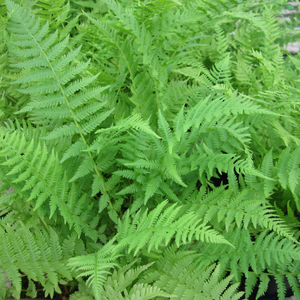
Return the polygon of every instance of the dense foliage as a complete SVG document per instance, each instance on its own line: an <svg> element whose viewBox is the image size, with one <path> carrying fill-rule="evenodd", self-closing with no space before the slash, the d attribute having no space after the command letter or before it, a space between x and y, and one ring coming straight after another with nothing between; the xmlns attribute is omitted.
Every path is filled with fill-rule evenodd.
<svg viewBox="0 0 300 300"><path fill-rule="evenodd" d="M287 21L279 22L280 13L287 5L285 1L209 0L111 0L92 1L0 0L0 119L0 300L9 297L36 297L41 289L44 295L52 297L57 293L72 299L162 299L167 298L212 300L248 298L258 284L257 298L265 293L271 276L276 280L279 299L284 299L286 278L299 300L300 258L299 233L300 199L300 133L299 129L300 79L300 56L290 56L281 46L298 38Z"/></svg>

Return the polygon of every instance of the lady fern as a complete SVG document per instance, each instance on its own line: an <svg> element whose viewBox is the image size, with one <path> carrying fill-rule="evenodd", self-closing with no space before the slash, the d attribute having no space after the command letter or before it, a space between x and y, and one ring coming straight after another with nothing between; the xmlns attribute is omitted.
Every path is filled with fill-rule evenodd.
<svg viewBox="0 0 300 300"><path fill-rule="evenodd" d="M48 1L19 1L5 0L0 6L0 32L3 37L0 43L0 236L0 287L13 283L0 291L0 299L42 296L38 290L42 287L44 294L52 296L56 293L71 299L236 299L252 297L253 290L257 285L256 299L265 294L272 275L277 283L279 299L284 299L285 279L291 285L295 296L299 297L299 192L299 74L300 62L298 56L284 58L279 44L293 38L286 35L277 18L283 7L281 1L272 1L272 5L258 1L215 0L181 1L168 0L140 1L107 0L97 3L93 1L57 1L54 6ZM245 284L244 291L237 291L242 280Z"/></svg>

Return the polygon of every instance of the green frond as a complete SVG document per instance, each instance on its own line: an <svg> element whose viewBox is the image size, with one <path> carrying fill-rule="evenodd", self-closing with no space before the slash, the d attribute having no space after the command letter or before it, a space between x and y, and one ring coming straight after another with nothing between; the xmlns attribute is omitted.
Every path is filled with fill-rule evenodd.
<svg viewBox="0 0 300 300"><path fill-rule="evenodd" d="M144 72L139 74L134 78L132 86L131 85L131 90L133 95L130 99L130 101L134 104L136 108L136 112L142 115L144 119L148 119L155 110L157 105L158 105L157 100L153 92L154 92L153 87L153 83L151 82L151 78L148 74L147 72Z"/></svg>
<svg viewBox="0 0 300 300"><path fill-rule="evenodd" d="M231 282L233 278L232 274L220 280L220 265L214 265L214 264L204 267L199 267L196 256L192 254L188 254L183 251L174 252L174 249L173 252L164 252L162 258L158 260L156 264L150 269L146 271L143 281L147 283L153 282L154 285L175 296L180 299L218 299L222 300L229 299L240 299L244 292L236 292L239 284Z"/></svg>
<svg viewBox="0 0 300 300"><path fill-rule="evenodd" d="M102 250L95 253L91 254L74 257L69 259L68 266L73 269L81 273L79 273L78 277L83 277L87 276L89 277L86 283L92 290L95 298L100 300L102 295L103 287L103 283L105 282L107 274L111 274L110 269L118 265L114 261L117 259L118 255L113 254L114 248L113 243L108 243L100 249Z"/></svg>
<svg viewBox="0 0 300 300"><path fill-rule="evenodd" d="M162 114L160 110L158 116L158 125L160 132L160 134L164 141L165 142L167 143L170 155L172 152L174 145L173 137L171 132L170 127L168 123Z"/></svg>
<svg viewBox="0 0 300 300"><path fill-rule="evenodd" d="M299 202L296 190L298 186L300 175L299 164L300 148L299 145L296 149L291 152L291 148L289 147L283 150L279 157L278 162L276 167L278 171L278 181L284 189L288 187L291 191L294 197L298 210L300 209Z"/></svg>
<svg viewBox="0 0 300 300"><path fill-rule="evenodd" d="M183 133L184 115L184 107L181 108L181 109L174 119L174 133L177 141L179 142L181 140Z"/></svg>
<svg viewBox="0 0 300 300"><path fill-rule="evenodd" d="M62 250L58 236L54 230L50 228L50 233L38 230L32 231L22 224L16 229L8 225L4 228L0 228L1 242L0 248L1 248L0 254L1 266L12 283L13 287L13 295L18 298L22 288L21 278L24 273L31 280L40 282L45 289L45 294L53 297L54 291L61 292L59 285L65 279L72 279L71 273L62 254Z"/></svg>
<svg viewBox="0 0 300 300"><path fill-rule="evenodd" d="M163 13L168 11L179 5L181 5L183 4L179 2L181 1L173 0L155 0L143 5L143 15L148 15L148 18L152 17L155 15L163 14Z"/></svg>
<svg viewBox="0 0 300 300"><path fill-rule="evenodd" d="M108 109L100 102L98 105L90 100L108 87L98 87L93 89L91 86L96 81L99 74L92 76L82 76L85 72L89 62L79 65L75 65L73 61L80 54L80 47L74 50L68 51L69 37L57 42L57 33L46 37L48 27L40 27L39 19L34 16L30 11L18 6L12 2L8 0L8 8L14 11L10 20L12 34L11 41L19 41L18 45L14 44L11 46L14 53L23 61L12 66L26 70L26 74L15 82L15 84L21 84L20 92L31 95L31 101L18 112L20 113L29 112L35 116L43 117L49 120L65 119L64 126L60 121L47 136L46 139L54 139L79 135L86 148L89 148L85 137L95 131L112 113L115 109ZM95 163L93 159L93 167L89 168L89 172L80 175L82 168L74 174L73 179L77 179L91 172L95 167ZM28 51L33 55L29 58L22 54ZM98 176L101 176L98 170ZM92 155L88 155L90 159Z"/></svg>
<svg viewBox="0 0 300 300"><path fill-rule="evenodd" d="M141 189L139 185L139 184L134 183L132 184L131 184L120 190L117 194L118 195L134 194L138 193Z"/></svg>
<svg viewBox="0 0 300 300"><path fill-rule="evenodd" d="M31 202L35 210L41 211L42 215L47 215L51 218L58 214L62 216L64 220L69 226L74 228L78 235L83 232L93 239L97 239L97 232L86 223L87 219L92 220L95 216L90 215L88 216L81 215L87 195L79 196L79 188L74 184L69 185L67 175L63 170L55 151L49 153L45 144L37 140L27 140L27 134L18 130L12 131L1 128L0 132L1 144L0 156L1 158L1 164L4 168L3 176L10 182L12 187L16 187L20 196ZM93 204L87 209L88 213L92 211Z"/></svg>
<svg viewBox="0 0 300 300"><path fill-rule="evenodd" d="M57 24L60 24L64 22L68 17L68 16L70 9L70 3L65 3L65 1L64 0L60 0L53 3L51 1L47 0L39 0L37 2L33 8L35 13L42 17L44 19L52 19L56 20Z"/></svg>
<svg viewBox="0 0 300 300"><path fill-rule="evenodd" d="M300 35L291 30L299 18L281 24L278 18L285 7L281 0L266 1L208 0L107 0L99 1L1 0L0 7L0 134L0 285L0 300L8 298L40 297L41 288L51 299L57 296L78 299L241 299L243 292L237 292L240 282L247 298L259 298L266 293L272 275L277 283L279 299L283 300L287 279L296 298L300 298L299 208L300 154L299 106L300 102L300 59L281 48L285 42L298 40Z"/></svg>
<svg viewBox="0 0 300 300"><path fill-rule="evenodd" d="M148 169L153 170L158 169L158 171L161 167L160 163L157 161L148 161L141 159L139 159L132 163L125 163L125 165L131 167L135 167L144 169Z"/></svg>
<svg viewBox="0 0 300 300"><path fill-rule="evenodd" d="M159 187L162 179L161 176L155 176L157 177L153 177L147 184L145 194L145 202L155 194Z"/></svg>
<svg viewBox="0 0 300 300"><path fill-rule="evenodd" d="M99 133L113 131L118 131L118 133L120 133L124 131L126 131L131 128L137 130L147 133L156 137L159 137L152 129L149 125L148 122L143 120L139 114L135 114L127 118L119 121L115 126L111 126L110 128L101 129L96 131L96 133Z"/></svg>
<svg viewBox="0 0 300 300"><path fill-rule="evenodd" d="M228 45L226 37L224 33L224 32L221 27L217 25L216 28L216 40L217 44L218 60L220 61L226 58L226 52L228 48Z"/></svg>
<svg viewBox="0 0 300 300"><path fill-rule="evenodd" d="M119 242L115 249L121 249L128 246L128 251L130 252L134 250L134 256L143 248L147 247L148 253L153 248L157 249L162 242L165 245L169 244L173 237L177 246L190 242L195 239L199 239L207 242L218 243L228 243L224 238L215 231L204 225L201 221L198 216L192 213L188 213L181 216L179 213L180 209L180 206L173 205L165 208L168 202L164 201L148 214L146 210L143 214L141 210L134 216L132 221L129 213L125 214L124 219L119 221L118 228L118 233L117 238Z"/></svg>
<svg viewBox="0 0 300 300"><path fill-rule="evenodd" d="M240 90L243 91L242 86L245 90L246 87L252 88L253 87L257 89L258 89L258 82L256 81L256 77L252 66L247 63L244 58L242 53L239 52L237 55L237 59L236 63L234 63L236 67L234 71L237 82L238 85L239 83Z"/></svg>
<svg viewBox="0 0 300 300"><path fill-rule="evenodd" d="M201 249L201 265L207 265L216 260L218 260L222 271L227 269L230 266L231 271L237 280L240 280L242 274L244 273L246 278L246 297L249 297L253 289L263 272L267 269L266 273L273 274L280 284L284 284L284 275L290 273L289 269L293 266L294 259L298 264L299 256L299 246L286 238L282 238L275 233L271 233L267 230L263 231L257 235L254 244L251 240L251 237L245 229L239 230L230 233L230 242L236 247L234 248L225 245L222 249L218 246L214 247L208 246L201 248L201 242L196 248L200 247ZM262 275L262 280L259 285L259 289L264 290L267 283L271 278ZM280 290L277 295L283 295ZM243 235L243 239L239 238Z"/></svg>
<svg viewBox="0 0 300 300"><path fill-rule="evenodd" d="M184 125L184 131L186 131L193 125L199 126L204 120L210 121L218 118L218 120L225 116L229 116L231 115L236 116L239 114L258 114L275 115L271 112L264 109L254 104L249 100L241 96L229 98L225 97L220 97L213 99L209 96L201 101L191 109L189 111L186 116L186 121Z"/></svg>
<svg viewBox="0 0 300 300"><path fill-rule="evenodd" d="M265 156L263 160L261 168L262 174L266 176L266 177L273 178L274 175L272 171L274 170L273 163L272 152L272 148ZM265 179L264 188L264 193L265 197L268 197L272 192L275 187L276 183L275 179L271 180Z"/></svg>
<svg viewBox="0 0 300 300"><path fill-rule="evenodd" d="M226 231L230 230L234 224L239 228L248 228L252 225L255 228L259 227L273 231L274 231L280 236L282 236L294 242L297 242L292 233L282 219L276 215L275 210L267 201L256 197L254 193L250 190L245 189L234 197L231 190L225 191L221 188L215 190L223 193L221 197L218 193L214 194L208 195L202 199L197 197L194 199L192 204L185 204L189 211L195 213L198 217L202 219L205 225L211 223L215 226L225 226Z"/></svg>
<svg viewBox="0 0 300 300"><path fill-rule="evenodd" d="M216 63L210 71L209 79L211 80L213 84L222 84L222 83L228 86L230 81L231 76L230 65L230 58L229 53L226 57L219 62Z"/></svg>
<svg viewBox="0 0 300 300"><path fill-rule="evenodd" d="M156 287L149 285L141 283L137 283L133 284L133 282L137 280L141 273L151 267L152 263L142 266L133 269L132 266L135 262L135 260L132 264L126 265L122 268L118 270L114 270L111 276L108 276L107 280L103 287L104 291L102 295L103 299L137 299L135 298L144 299L156 299L156 297L169 297L172 295L169 295L162 290Z"/></svg>
<svg viewBox="0 0 300 300"><path fill-rule="evenodd" d="M180 176L176 167L176 161L169 153L165 155L163 162L165 170L165 176L168 178L172 179L177 183L184 187L186 187L186 185L182 180Z"/></svg>
<svg viewBox="0 0 300 300"><path fill-rule="evenodd" d="M197 68L193 67L185 67L178 69L173 70L173 72L184 75L185 76L193 79L198 84L199 84L203 85L207 87L211 87L213 85L211 81L208 79L210 75L209 71L203 66L201 66ZM201 75L199 74L204 73Z"/></svg>

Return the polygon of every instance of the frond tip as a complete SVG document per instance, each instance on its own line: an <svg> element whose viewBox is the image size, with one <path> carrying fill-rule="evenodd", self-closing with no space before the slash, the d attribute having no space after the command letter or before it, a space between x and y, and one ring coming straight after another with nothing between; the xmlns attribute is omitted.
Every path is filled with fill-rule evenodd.
<svg viewBox="0 0 300 300"><path fill-rule="evenodd" d="M72 269L81 272L77 277L83 277L88 276L88 280L86 282L87 285L91 287L96 299L96 300L100 300L103 289L103 285L106 280L107 275L111 274L110 270L119 265L115 262L119 255L113 255L113 247L111 243L108 243L99 251L95 253L87 255L78 256L70 259L68 264Z"/></svg>

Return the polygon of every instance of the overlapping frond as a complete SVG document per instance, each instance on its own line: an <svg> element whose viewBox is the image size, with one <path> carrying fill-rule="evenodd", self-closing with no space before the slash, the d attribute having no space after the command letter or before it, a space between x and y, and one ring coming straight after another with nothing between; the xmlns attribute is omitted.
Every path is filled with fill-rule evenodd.
<svg viewBox="0 0 300 300"><path fill-rule="evenodd" d="M220 265L216 265L212 264L201 268L197 262L197 255L182 251L176 253L171 247L164 252L162 258L157 261L153 268L147 271L142 281L149 283L152 282L156 286L181 299L207 299L205 300L214 299L224 300L227 299L240 299L244 292L236 292L238 285L237 283L232 284L233 275L225 276L220 279L221 272L220 271Z"/></svg>
<svg viewBox="0 0 300 300"><path fill-rule="evenodd" d="M79 56L81 46L73 50L68 50L69 36L59 41L57 30L53 33L49 32L49 24L40 25L40 20L27 10L8 0L7 7L12 13L8 27L12 35L10 42L10 51L19 58L20 62L13 64L15 68L23 69L22 74L14 83L19 85L19 92L30 95L30 102L19 111L19 113L30 112L36 123L41 117L57 125L48 134L46 139L55 139L63 137L72 137L76 135L80 137L86 148L88 147L86 136L94 132L99 126L104 121L110 116L114 109L105 108L106 101L100 98L95 101L96 97L108 87L92 87L99 74L89 76L87 71L88 63L74 64L74 60ZM72 178L74 180L87 174L96 166L90 154L88 158L82 158L81 167ZM87 168L88 172L82 174L81 170Z"/></svg>
<svg viewBox="0 0 300 300"><path fill-rule="evenodd" d="M241 279L242 274L245 274L246 280L246 297L250 296L258 280L260 279L258 297L264 294L270 280L268 274L275 276L276 280L280 285L284 285L284 275L289 273L291 268L298 264L300 259L299 252L299 247L294 243L286 238L281 237L275 233L265 230L258 234L253 242L248 231L244 229L237 229L226 235L229 240L236 248L227 247L227 245L221 248L219 245L215 247L211 245L205 247L201 242L196 248L201 248L200 252L202 257L201 264L206 265L218 260L222 271L229 268L237 280ZM294 290L299 291L298 285L291 281ZM280 299L284 299L284 293L279 291ZM299 269L296 273L296 276L299 276Z"/></svg>
<svg viewBox="0 0 300 300"><path fill-rule="evenodd" d="M0 6L0 35L4 37L0 42L0 223L0 285L12 282L10 289L0 290L0 300L9 297L37 297L36 283L40 283L50 296L62 286L77 285L77 291L70 295L60 295L72 300L83 299L238 299L243 295L235 290L244 276L246 297L250 297L254 286L258 287L257 298L265 293L271 275L275 277L279 298L284 299L284 277L292 285L296 297L300 297L298 285L300 261L298 224L299 214L299 87L300 64L298 57L283 57L279 44L285 26L278 24L277 17L283 6L278 2L222 0L80 1L19 1L6 0Z"/></svg>
<svg viewBox="0 0 300 300"><path fill-rule="evenodd" d="M169 298L173 295L168 294L161 289L155 286L150 285L143 283L137 283L133 284L133 282L139 279L141 273L148 269L152 264L132 268L133 263L126 265L122 268L113 272L110 277L109 275L103 288L104 291L101 298L106 300L113 299L133 299L137 298L148 299L157 299L157 297Z"/></svg>
<svg viewBox="0 0 300 300"><path fill-rule="evenodd" d="M34 282L39 281L45 289L45 294L53 297L54 291L61 292L59 284L64 282L64 280L72 280L71 270L67 266L67 257L63 251L61 243L57 234L51 227L48 232L37 230L31 230L23 224L16 229L12 226L0 227L0 235L1 239L0 250L0 259L1 273L4 271L6 275L0 278L1 289L5 288L5 281L8 277L13 287L13 296L19 298L22 288L22 277L25 273L31 283L28 290L31 288L36 294L36 288ZM70 255L74 255L72 247L75 244L69 244Z"/></svg>
<svg viewBox="0 0 300 300"><path fill-rule="evenodd" d="M62 216L63 220L80 235L83 232L96 241L98 234L94 229L100 219L95 214L91 214L93 207L92 202L88 207L84 206L89 196L86 194L81 194L78 186L68 183L69 179L67 175L63 170L56 153L53 148L50 153L44 143L34 139L28 140L26 134L20 130L13 130L0 127L0 134L1 143L0 152L0 159L3 170L1 179L10 182L11 186L15 188L20 197L32 203L33 208L39 211L43 216L54 217L58 215Z"/></svg>

